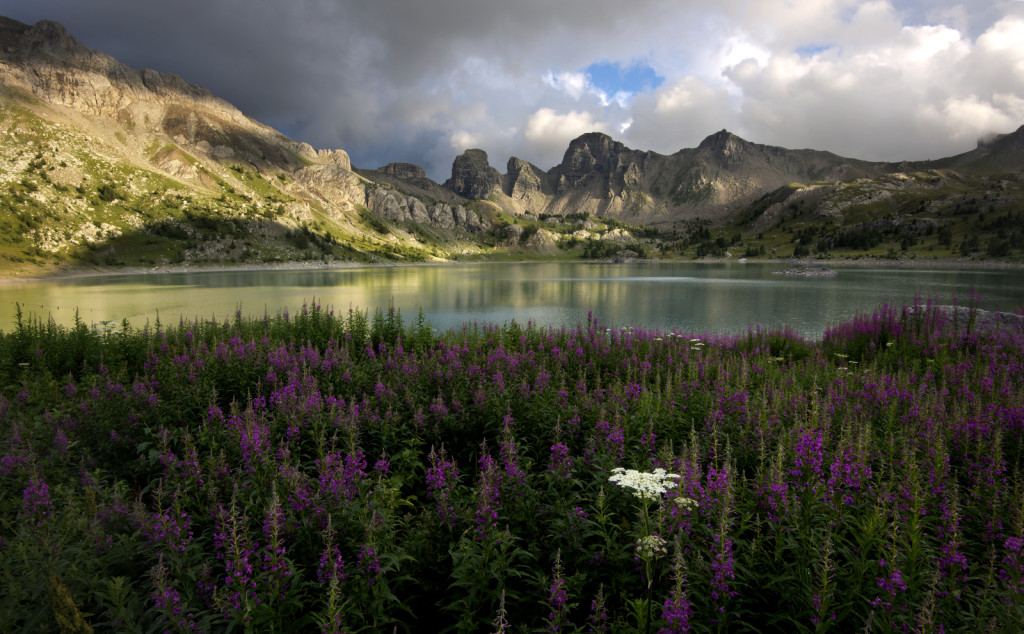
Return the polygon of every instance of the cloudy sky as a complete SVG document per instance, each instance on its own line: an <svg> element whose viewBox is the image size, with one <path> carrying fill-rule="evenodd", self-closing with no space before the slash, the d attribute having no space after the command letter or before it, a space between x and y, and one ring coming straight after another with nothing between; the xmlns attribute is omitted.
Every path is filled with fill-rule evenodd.
<svg viewBox="0 0 1024 634"><path fill-rule="evenodd" d="M547 169L559 162L569 140L588 130L604 131L633 148L669 153L698 144L705 136L724 128L754 142L797 148L811 147L869 160L935 159L973 149L979 137L1024 126L1024 1L1020 0L499 0L179 0L6 0L0 12L27 23L46 18L63 23L84 44L109 53L129 65L174 72L228 100L253 117L315 147L346 149L358 167L372 168L399 161L421 164L436 181L447 178L453 158L467 147L483 148L500 172L513 154Z"/></svg>

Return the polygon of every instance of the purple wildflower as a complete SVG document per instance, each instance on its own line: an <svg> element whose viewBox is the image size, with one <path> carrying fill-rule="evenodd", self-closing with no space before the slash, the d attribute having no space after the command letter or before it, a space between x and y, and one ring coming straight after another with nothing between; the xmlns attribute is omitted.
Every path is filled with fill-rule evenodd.
<svg viewBox="0 0 1024 634"><path fill-rule="evenodd" d="M23 493L22 508L24 519L40 527L50 516L53 508L47 483L40 477L33 476L29 482Z"/></svg>
<svg viewBox="0 0 1024 634"><path fill-rule="evenodd" d="M431 451L430 455L431 465L428 469L426 479L428 495L435 500L438 515L445 524L454 529L456 525L456 517L454 505L452 501L452 495L459 479L459 473L458 468L454 461L448 461L443 446L439 452Z"/></svg>
<svg viewBox="0 0 1024 634"><path fill-rule="evenodd" d="M520 491L526 487L526 474L520 466L515 439L512 432L513 422L511 415L506 415L503 420L503 432L500 447L500 455L503 469L502 482L514 492Z"/></svg>
<svg viewBox="0 0 1024 634"><path fill-rule="evenodd" d="M550 451L550 456L547 470L549 475L561 480L567 480L571 479L574 463L573 459L570 454L568 446L565 443L559 442L551 446Z"/></svg>
<svg viewBox="0 0 1024 634"><path fill-rule="evenodd" d="M690 623L693 617L693 610L688 598L686 590L674 587L669 597L663 602L661 618L666 621L667 626L659 629L659 634L683 634L691 630Z"/></svg>
<svg viewBox="0 0 1024 634"><path fill-rule="evenodd" d="M556 556L553 573L553 579L549 587L548 604L550 610L547 621L547 632L559 632L566 621L569 609L568 602L568 595L562 569L559 549Z"/></svg>
<svg viewBox="0 0 1024 634"><path fill-rule="evenodd" d="M380 559L372 545L364 544L357 555L357 566L366 578L366 582L368 586L373 586L381 573L381 566Z"/></svg>
<svg viewBox="0 0 1024 634"><path fill-rule="evenodd" d="M490 534L491 529L496 525L500 506L500 495L501 471L487 451L485 442L480 450L482 454L479 460L480 470L479 482L477 495L478 501L475 517L477 526L478 540L486 539Z"/></svg>
<svg viewBox="0 0 1024 634"><path fill-rule="evenodd" d="M587 633L603 634L608 631L608 616L602 584L599 588L598 592L591 603L591 609L587 621Z"/></svg>
<svg viewBox="0 0 1024 634"><path fill-rule="evenodd" d="M197 626L192 612L187 612L187 606L177 590L169 582L167 578L167 570L161 555L156 566L150 572L155 588L151 595L155 606L162 612L162 618L171 624L176 632L202 632L202 629Z"/></svg>
<svg viewBox="0 0 1024 634"><path fill-rule="evenodd" d="M905 583L902 579L902 573L900 569L896 568L892 568L892 572L885 576L876 578L876 585L881 588L888 595L887 600L877 597L871 602L872 607L880 607L884 610L891 610L896 597L901 593L906 591L907 587ZM879 567L884 569L889 567L885 559L883 558L879 560Z"/></svg>

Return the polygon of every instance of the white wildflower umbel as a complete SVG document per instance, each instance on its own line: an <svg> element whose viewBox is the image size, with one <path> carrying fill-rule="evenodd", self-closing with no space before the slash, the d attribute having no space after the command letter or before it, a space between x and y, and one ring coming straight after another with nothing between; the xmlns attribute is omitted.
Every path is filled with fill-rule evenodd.
<svg viewBox="0 0 1024 634"><path fill-rule="evenodd" d="M643 472L616 467L612 471L609 480L625 488L633 489L634 496L645 501L651 501L659 499L666 492L676 485L674 480L678 480L680 475L668 473L662 468L658 468L651 472Z"/></svg>
<svg viewBox="0 0 1024 634"><path fill-rule="evenodd" d="M644 563L647 592L643 600L644 611L640 613L642 628L645 632L650 632L652 602L651 594L654 577L653 572L654 562L667 554L667 544L663 538L653 532L650 508L652 503L662 499L665 493L677 486L677 482L681 477L677 474L668 473L662 468L657 468L650 472L643 472L616 467L609 478L610 481L624 488L631 489L634 496L640 500L641 523L639 537L634 546L635 553Z"/></svg>
<svg viewBox="0 0 1024 634"><path fill-rule="evenodd" d="M699 506L698 502L694 499L682 496L674 498L675 504L683 510L691 510Z"/></svg>
<svg viewBox="0 0 1024 634"><path fill-rule="evenodd" d="M661 558L667 554L667 542L658 535L648 535L640 538L636 543L635 552L640 558L646 562Z"/></svg>

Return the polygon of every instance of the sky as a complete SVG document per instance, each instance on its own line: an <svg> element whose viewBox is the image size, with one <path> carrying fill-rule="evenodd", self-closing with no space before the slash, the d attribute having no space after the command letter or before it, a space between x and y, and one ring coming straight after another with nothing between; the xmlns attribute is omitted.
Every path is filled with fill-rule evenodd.
<svg viewBox="0 0 1024 634"><path fill-rule="evenodd" d="M1024 0L629 0L200 0L5 0L0 13L29 24L44 18L62 23L77 39L134 67L173 72L233 103L246 114L314 147L347 150L355 166L372 169L394 161L419 164L436 181L448 178L454 157L469 147L485 149L492 165L504 173L509 156L522 158L546 170L559 163L570 140L588 131L603 131L632 148L668 154L698 145L703 138L723 128L755 143L826 150L851 158L892 161L940 158L974 149L978 139L1024 126Z"/></svg>

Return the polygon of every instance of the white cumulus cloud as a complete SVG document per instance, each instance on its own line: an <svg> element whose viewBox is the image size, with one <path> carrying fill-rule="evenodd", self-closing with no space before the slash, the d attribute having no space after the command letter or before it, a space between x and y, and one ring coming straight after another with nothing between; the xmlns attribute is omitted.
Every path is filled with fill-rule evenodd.
<svg viewBox="0 0 1024 634"><path fill-rule="evenodd" d="M594 115L590 112L574 110L566 113L560 113L547 107L539 109L530 116L524 128L524 141L531 154L542 165L552 165L558 163L568 144L572 139L587 132L596 131L606 132L608 128L606 124L595 119Z"/></svg>
<svg viewBox="0 0 1024 634"><path fill-rule="evenodd" d="M372 168L394 160L419 163L438 181L447 177L454 156L471 145L484 149L499 169L512 154L547 168L558 162L572 136L592 130L609 132L631 147L669 153L692 145L723 127L755 142L826 149L852 157L887 160L935 158L970 150L977 135L1011 131L1024 123L1024 2L1000 0L632 0L626 12L618 0L520 0L431 0L307 0L291 3L255 3L244 0L183 0L173 3L141 3L134 0L6 0L4 14L22 21L57 20L88 46L111 53L129 65L174 72L235 103L246 113L314 146L348 149L355 165ZM660 85L634 94L594 83L584 70L600 63L627 69L639 60L659 78Z"/></svg>

